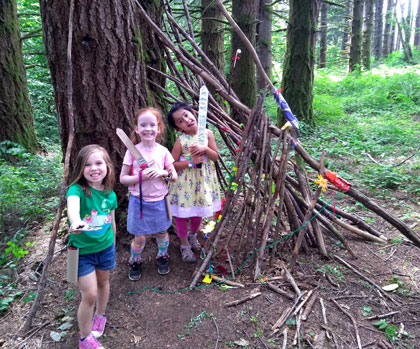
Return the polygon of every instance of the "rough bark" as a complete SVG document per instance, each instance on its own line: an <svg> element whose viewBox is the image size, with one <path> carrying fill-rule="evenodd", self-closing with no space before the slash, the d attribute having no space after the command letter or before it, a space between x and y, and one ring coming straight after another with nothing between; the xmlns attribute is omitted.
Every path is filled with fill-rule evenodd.
<svg viewBox="0 0 420 349"><path fill-rule="evenodd" d="M383 41L383 57L385 57L390 53L392 52L391 47L391 33L392 23L394 8L395 5L394 0L388 0L387 5L387 9L385 17L385 23Z"/></svg>
<svg viewBox="0 0 420 349"><path fill-rule="evenodd" d="M256 71L254 62L249 52L240 39L236 32L233 31L231 38L231 50L230 57L234 57L238 49L241 49L240 59L236 64L234 69L231 63L231 86L239 98L242 103L249 107L255 106L256 102ZM232 15L241 29L255 48L256 40L256 26L257 4L257 0L232 0Z"/></svg>
<svg viewBox="0 0 420 349"><path fill-rule="evenodd" d="M34 152L40 149L40 145L37 139L34 127L33 120L32 106L30 101L23 59L22 48L18 18L17 13L16 1L10 0L0 0L0 120L1 124L0 131L0 141L8 140L19 143L28 151Z"/></svg>
<svg viewBox="0 0 420 349"><path fill-rule="evenodd" d="M325 68L326 66L327 41L327 22L328 6L326 3L322 3L321 8L321 13L320 34L319 55L319 68Z"/></svg>
<svg viewBox="0 0 420 349"><path fill-rule="evenodd" d="M371 66L370 62L371 60L371 46L373 27L373 16L374 12L373 10L374 0L366 0L365 3L364 30L363 35L362 54L362 58L363 66L366 70L370 70Z"/></svg>
<svg viewBox="0 0 420 349"><path fill-rule="evenodd" d="M212 63L217 67L221 74L225 75L225 69L224 26L223 21L224 17L221 11L217 5L213 0L201 0L201 30L200 34L201 40L201 46L203 50ZM213 88L209 86L209 91L218 101L221 106L224 106L223 99L219 96L218 96ZM204 60L203 64L205 67L210 68L208 64Z"/></svg>
<svg viewBox="0 0 420 349"><path fill-rule="evenodd" d="M420 48L420 2L419 0L418 4L416 16L415 26L414 41L414 46L418 48Z"/></svg>
<svg viewBox="0 0 420 349"><path fill-rule="evenodd" d="M351 72L357 69L360 69L361 61L362 32L363 8L363 0L354 0L353 12L352 27L352 34L350 52L349 67L349 71Z"/></svg>
<svg viewBox="0 0 420 349"><path fill-rule="evenodd" d="M314 125L313 109L312 105L313 99L314 57L315 36L320 4L320 0L291 0L289 3L290 8L289 13L289 20L287 30L287 47L285 57L282 86L283 88L283 94L291 109L298 119L303 120L309 124ZM281 119L278 124L282 123Z"/></svg>
<svg viewBox="0 0 420 349"><path fill-rule="evenodd" d="M258 35L257 42L257 53L265 72L267 76L271 78L272 63L272 53L271 49L272 45L272 16L269 5L273 1L269 0L259 0L259 11L258 15L259 23L257 26L257 31ZM264 80L258 73L257 76L257 87L259 91L267 86Z"/></svg>
<svg viewBox="0 0 420 349"><path fill-rule="evenodd" d="M403 60L410 64L414 64L413 59L412 52L410 44L410 40L411 30L410 26L411 16L411 12L409 9L407 16L407 17L402 16L401 19L401 23L397 18L398 36L403 48L404 56ZM400 2L401 9L401 13L404 13L404 4Z"/></svg>
<svg viewBox="0 0 420 349"><path fill-rule="evenodd" d="M351 23L353 3L352 0L347 0L345 9L343 25L343 29L342 40L341 49L343 58L348 59L349 57L349 52L351 32Z"/></svg>
<svg viewBox="0 0 420 349"><path fill-rule="evenodd" d="M391 53L396 50L397 45L398 46L396 42L397 41L396 30L396 9L395 5L394 5L392 13L392 21L391 30L390 43L389 45L390 49L389 53Z"/></svg>
<svg viewBox="0 0 420 349"><path fill-rule="evenodd" d="M382 51L383 29L383 0L375 0L375 10L374 29L373 55L374 54L376 60L377 60L381 57Z"/></svg>
<svg viewBox="0 0 420 349"><path fill-rule="evenodd" d="M88 144L95 143L102 145L109 151L115 167L119 169L126 149L115 134L116 126L128 132L132 130L135 111L154 102L146 82L146 70L144 61L153 61L152 50L153 44L147 42L146 26L142 26L138 19L134 2L122 2L114 0L108 2L80 0L75 5L74 14L72 55L73 75L73 107L75 127L75 137L72 157L73 161L80 148ZM43 36L54 89L56 106L59 117L62 144L67 144L69 126L66 108L65 80L66 48L68 32L68 4L64 2L40 0L43 29ZM127 190L118 185L117 192L121 195ZM143 5L155 3L151 1L142 1Z"/></svg>

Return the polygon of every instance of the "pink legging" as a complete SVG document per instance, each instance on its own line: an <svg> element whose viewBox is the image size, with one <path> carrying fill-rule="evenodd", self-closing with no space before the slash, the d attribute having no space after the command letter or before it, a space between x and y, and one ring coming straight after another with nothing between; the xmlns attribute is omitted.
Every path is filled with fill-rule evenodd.
<svg viewBox="0 0 420 349"><path fill-rule="evenodd" d="M175 222L178 238L183 238L187 237L188 230L187 229L187 220L190 219L190 226L191 232L195 233L198 232L202 219L202 217L197 217L183 218L175 217Z"/></svg>

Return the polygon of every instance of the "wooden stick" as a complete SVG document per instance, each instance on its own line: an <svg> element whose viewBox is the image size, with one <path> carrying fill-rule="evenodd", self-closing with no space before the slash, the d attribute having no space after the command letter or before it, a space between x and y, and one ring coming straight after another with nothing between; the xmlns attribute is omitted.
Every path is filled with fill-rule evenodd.
<svg viewBox="0 0 420 349"><path fill-rule="evenodd" d="M305 295L306 291L299 296L297 298L292 306L288 308L289 310L287 311L285 316L284 317L282 313L281 320L280 322L280 318L277 322L276 320L276 326L274 330L270 336L274 335L284 324L287 320L299 302L301 298Z"/></svg>
<svg viewBox="0 0 420 349"><path fill-rule="evenodd" d="M287 349L287 338L288 328L286 327L283 332L283 340L282 349Z"/></svg>
<svg viewBox="0 0 420 349"><path fill-rule="evenodd" d="M226 279L223 278L213 274L212 277L215 281L220 282L222 282L228 285L242 288L246 288L244 287L246 286L240 283L236 282Z"/></svg>
<svg viewBox="0 0 420 349"><path fill-rule="evenodd" d="M329 299L340 309L338 310L340 310L351 319L352 322L355 330L356 339L357 343L359 349L362 349L362 346L357 323L354 317L348 312L343 309L339 303L332 298Z"/></svg>
<svg viewBox="0 0 420 349"><path fill-rule="evenodd" d="M304 311L302 315L302 321L306 321L313 307L318 296L318 294L315 290L315 292L313 292L311 297L308 301Z"/></svg>
<svg viewBox="0 0 420 349"><path fill-rule="evenodd" d="M371 284L377 289L379 293L384 295L385 296L390 300L397 305L399 305L399 303L386 293L382 292L382 288L370 279L357 270L353 267L347 262L343 259L336 255L333 255L334 257L335 258L348 268L367 281Z"/></svg>
<svg viewBox="0 0 420 349"><path fill-rule="evenodd" d="M283 269L284 269L287 280L288 280L299 297L303 296L301 291L297 285L294 279L290 273L285 265L284 264Z"/></svg>
<svg viewBox="0 0 420 349"><path fill-rule="evenodd" d="M310 290L303 301L300 303L298 307L294 310L293 315L296 315L306 303L309 299L311 296L313 292L313 290Z"/></svg>
<svg viewBox="0 0 420 349"><path fill-rule="evenodd" d="M287 316L291 313L291 307L287 307L283 312L279 319L276 322L272 327L271 330L275 330L282 324L286 317Z"/></svg>
<svg viewBox="0 0 420 349"><path fill-rule="evenodd" d="M49 246L38 288L35 299L32 305L27 318L24 323L22 328L24 333L28 332L32 324L32 321L42 301L47 281L48 269L53 257L59 226L61 219L63 210L66 203L66 194L65 196L70 167L70 157L73 145L74 135L74 122L72 98L73 98L72 75L72 46L73 24L74 0L70 0L68 30L67 57L67 110L67 114L69 122L68 138L64 164L64 171L60 193L60 201L53 224L53 227L51 232Z"/></svg>
<svg viewBox="0 0 420 349"><path fill-rule="evenodd" d="M390 312L385 314L377 315L369 317L364 318L367 320L380 319L395 315L401 313L401 311L392 311L394 312Z"/></svg>
<svg viewBox="0 0 420 349"><path fill-rule="evenodd" d="M267 282L267 286L272 290L279 294L284 296L292 300L294 299L294 296L291 294L281 289L275 285L269 282Z"/></svg>
<svg viewBox="0 0 420 349"><path fill-rule="evenodd" d="M235 306L241 304L245 302L253 299L261 295L261 292L258 292L251 294L241 299L232 301L230 302L225 303L225 306L228 307Z"/></svg>

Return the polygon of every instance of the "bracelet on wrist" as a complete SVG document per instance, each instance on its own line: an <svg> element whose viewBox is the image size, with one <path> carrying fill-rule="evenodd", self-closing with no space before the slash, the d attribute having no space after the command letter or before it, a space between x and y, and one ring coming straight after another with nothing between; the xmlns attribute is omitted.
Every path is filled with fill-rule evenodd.
<svg viewBox="0 0 420 349"><path fill-rule="evenodd" d="M170 181L172 179L173 175L173 174L172 170L168 169L170 170L167 170L168 174L165 178L165 176L162 176L162 179L166 181Z"/></svg>

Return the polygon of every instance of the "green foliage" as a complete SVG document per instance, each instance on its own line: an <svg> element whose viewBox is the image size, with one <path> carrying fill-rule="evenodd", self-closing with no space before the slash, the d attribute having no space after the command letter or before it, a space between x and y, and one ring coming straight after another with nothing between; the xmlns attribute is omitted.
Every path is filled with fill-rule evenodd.
<svg viewBox="0 0 420 349"><path fill-rule="evenodd" d="M178 338L181 339L185 337L190 335L190 331L193 327L198 328L199 324L201 324L204 319L209 318L215 318L215 316L211 313L209 314L205 311L203 311L195 317L192 317L187 325L184 326L186 330L185 331L183 334L178 334Z"/></svg>
<svg viewBox="0 0 420 349"><path fill-rule="evenodd" d="M347 75L326 70L317 73L315 80L314 112L316 117L317 127L311 128L301 122L301 139L307 150L318 159L322 149L326 151L326 166L331 170L338 172L341 177L354 183L368 186L371 190L385 193L390 189L396 189L410 193L420 193L420 167L415 155L413 160L400 164L417 150L419 143L420 125L417 118L420 113L420 70L418 66L401 69L390 68L383 65L367 73L353 73ZM378 163L371 161L370 156Z"/></svg>
<svg viewBox="0 0 420 349"><path fill-rule="evenodd" d="M38 136L42 143L49 145L57 144L60 140L58 130L57 115L55 110L53 89L46 55L44 54L45 50L42 38L42 23L40 14L39 1L35 0L18 0L18 5L19 23L21 31L22 42L28 87L34 114L34 125Z"/></svg>
<svg viewBox="0 0 420 349"><path fill-rule="evenodd" d="M328 265L324 265L324 266L316 268L316 272L323 274L329 274L333 275L339 279L341 280L344 279L344 276L340 269L344 268L343 267L338 265L331 265L333 266Z"/></svg>
<svg viewBox="0 0 420 349"><path fill-rule="evenodd" d="M58 190L62 176L62 168L58 149L47 157L27 154L21 146L7 141L0 143L0 249L0 266L7 267L12 271L16 270L17 262L25 256L28 252L27 248L34 244L29 242L22 245L21 241L27 233L27 229L35 223L50 219L54 216L58 200Z"/></svg>

